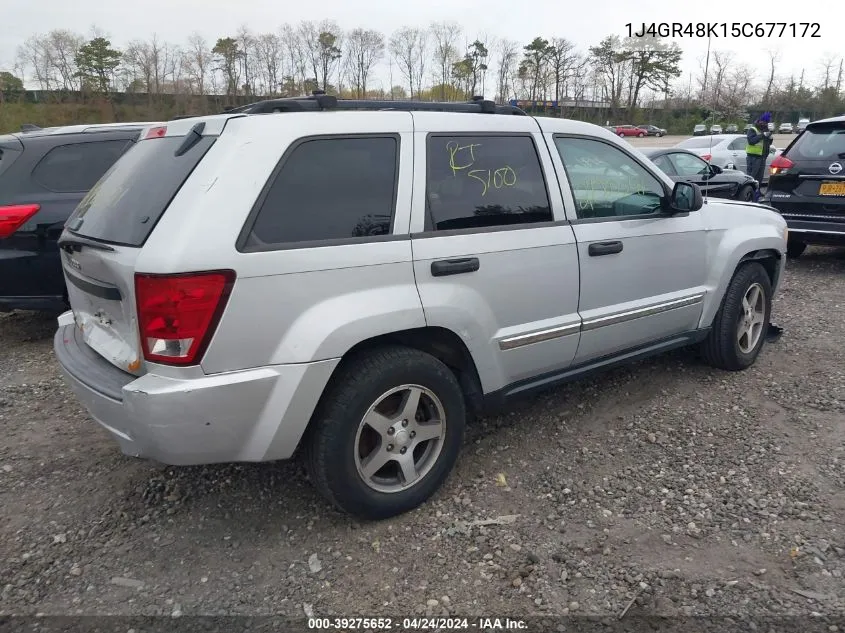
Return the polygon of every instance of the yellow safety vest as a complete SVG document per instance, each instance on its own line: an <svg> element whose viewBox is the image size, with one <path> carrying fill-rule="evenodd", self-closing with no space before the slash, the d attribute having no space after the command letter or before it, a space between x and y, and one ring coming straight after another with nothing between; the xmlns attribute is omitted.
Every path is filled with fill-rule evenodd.
<svg viewBox="0 0 845 633"><path fill-rule="evenodd" d="M763 156L763 142L762 140L755 144L747 144L746 149L747 155L758 156ZM754 134L759 134L757 127L752 127Z"/></svg>

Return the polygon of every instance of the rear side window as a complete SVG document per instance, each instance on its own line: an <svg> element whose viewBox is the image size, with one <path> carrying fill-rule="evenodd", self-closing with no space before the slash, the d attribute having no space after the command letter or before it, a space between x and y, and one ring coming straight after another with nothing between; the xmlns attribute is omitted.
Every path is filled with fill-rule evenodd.
<svg viewBox="0 0 845 633"><path fill-rule="evenodd" d="M729 150L742 150L746 149L747 145L747 137L739 137L732 141L729 146Z"/></svg>
<svg viewBox="0 0 845 633"><path fill-rule="evenodd" d="M788 157L794 160L799 159L810 160L833 161L845 158L845 126L841 125L819 125L807 128L802 135L798 137L788 152Z"/></svg>
<svg viewBox="0 0 845 633"><path fill-rule="evenodd" d="M553 221L545 179L533 140L528 136L437 136L429 136L427 151L427 207L426 230L446 230L489 227Z"/></svg>
<svg viewBox="0 0 845 633"><path fill-rule="evenodd" d="M344 137L308 139L295 146L282 163L262 200L245 247L249 249L353 238L364 238L390 234L397 187L399 140L394 136L378 136L358 137Z"/></svg>
<svg viewBox="0 0 845 633"><path fill-rule="evenodd" d="M67 193L88 191L117 160L131 142L127 140L112 140L110 141L96 141L64 145L52 148L38 163L32 173L33 179L50 191Z"/></svg>
<svg viewBox="0 0 845 633"><path fill-rule="evenodd" d="M700 148L709 147L714 144L713 140L707 137L702 138L694 138L688 139L677 144L676 147L687 148Z"/></svg>
<svg viewBox="0 0 845 633"><path fill-rule="evenodd" d="M184 141L184 137L166 137L139 142L124 155L87 194L67 222L66 227L74 233L94 239L129 246L142 246L177 192L214 142L216 137L205 136L182 155L175 155Z"/></svg>

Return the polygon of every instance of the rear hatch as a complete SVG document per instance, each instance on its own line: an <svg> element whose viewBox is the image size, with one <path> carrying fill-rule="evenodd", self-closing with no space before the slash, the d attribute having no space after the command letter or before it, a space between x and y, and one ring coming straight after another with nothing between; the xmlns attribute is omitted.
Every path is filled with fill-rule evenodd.
<svg viewBox="0 0 845 633"><path fill-rule="evenodd" d="M845 217L845 121L837 122L811 123L772 164L772 174L769 181L773 201L779 209L785 212Z"/></svg>
<svg viewBox="0 0 845 633"><path fill-rule="evenodd" d="M180 189L215 141L223 123L206 127L205 122L186 120L150 129L142 134L141 140L113 165L89 192L68 220L59 242L70 304L84 340L93 350L122 370L137 375L144 373L135 297L135 264L142 247Z"/></svg>

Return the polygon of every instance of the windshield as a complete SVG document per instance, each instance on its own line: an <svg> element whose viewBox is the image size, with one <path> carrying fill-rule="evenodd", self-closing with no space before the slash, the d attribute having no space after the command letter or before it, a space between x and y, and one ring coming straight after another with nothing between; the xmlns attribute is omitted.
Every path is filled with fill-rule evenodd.
<svg viewBox="0 0 845 633"><path fill-rule="evenodd" d="M788 155L791 159L823 160L827 161L845 158L845 126L841 123L831 125L818 125L808 127L789 150Z"/></svg>

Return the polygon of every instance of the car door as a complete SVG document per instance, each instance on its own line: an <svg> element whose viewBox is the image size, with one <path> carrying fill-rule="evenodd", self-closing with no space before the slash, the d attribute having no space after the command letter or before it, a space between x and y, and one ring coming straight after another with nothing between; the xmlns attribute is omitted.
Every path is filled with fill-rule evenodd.
<svg viewBox="0 0 845 633"><path fill-rule="evenodd" d="M704 195L728 198L732 196L736 187L736 182L728 177L722 171L714 172L713 167L699 157L687 152L673 152L667 155L672 162L680 180L684 180L699 185Z"/></svg>
<svg viewBox="0 0 845 633"><path fill-rule="evenodd" d="M575 362L580 363L638 348L669 345L685 339L697 330L704 297L707 267L705 229L702 214L697 212L670 215L661 211L661 199L670 193L670 185L621 146L608 140L583 136L546 133L548 145L556 149L553 156L559 172L563 197L578 245L581 279L579 313L582 319L582 332Z"/></svg>
<svg viewBox="0 0 845 633"><path fill-rule="evenodd" d="M534 118L513 116L507 120L508 133L501 132L501 117L451 117L415 112L415 170L411 232L416 280L428 326L447 328L460 336L473 355L485 393L566 368L572 362L578 346L580 323L578 312L578 255L572 228L564 222L565 216L550 157Z"/></svg>
<svg viewBox="0 0 845 633"><path fill-rule="evenodd" d="M746 172L746 154L747 138L743 136L736 138L729 143L727 147L727 164L732 164L736 170Z"/></svg>

